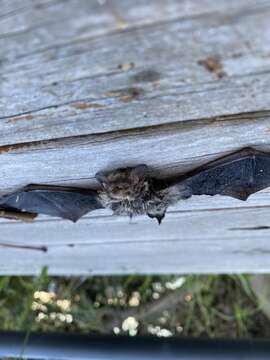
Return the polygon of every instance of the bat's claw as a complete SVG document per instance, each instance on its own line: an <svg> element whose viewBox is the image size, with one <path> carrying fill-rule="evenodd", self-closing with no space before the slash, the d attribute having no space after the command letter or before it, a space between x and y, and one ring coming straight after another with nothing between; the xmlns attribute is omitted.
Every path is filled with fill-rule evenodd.
<svg viewBox="0 0 270 360"><path fill-rule="evenodd" d="M156 219L159 225L161 225L162 221L163 220L165 216L165 212L161 214L155 214L155 215L148 213L147 215L152 219Z"/></svg>

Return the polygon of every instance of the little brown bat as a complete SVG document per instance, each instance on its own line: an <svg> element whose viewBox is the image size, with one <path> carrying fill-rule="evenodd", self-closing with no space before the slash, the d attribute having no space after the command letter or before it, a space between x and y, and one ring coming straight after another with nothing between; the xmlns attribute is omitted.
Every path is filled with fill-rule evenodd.
<svg viewBox="0 0 270 360"><path fill-rule="evenodd" d="M117 215L127 215L131 216L145 214L152 218L156 218L160 224L169 206L174 204L178 201L186 199L194 195L227 195L244 201L252 194L270 186L270 154L258 151L251 148L246 148L206 164L186 174L164 179L160 179L150 176L148 167L144 165L139 165L135 167L121 168L113 171L96 173L96 178L100 184L100 189L96 190L57 186L43 185L29 185L15 192L0 197L0 210L44 214L69 219L75 222L88 212L102 208L109 208Z"/></svg>

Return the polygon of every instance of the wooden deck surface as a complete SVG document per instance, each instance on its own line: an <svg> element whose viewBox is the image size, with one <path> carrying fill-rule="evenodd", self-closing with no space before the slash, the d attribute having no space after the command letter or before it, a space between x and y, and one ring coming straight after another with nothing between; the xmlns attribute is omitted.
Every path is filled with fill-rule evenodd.
<svg viewBox="0 0 270 360"><path fill-rule="evenodd" d="M93 176L97 171L144 163L150 166L154 174L161 177L190 170L206 162L246 146L270 152L270 2L265 0L180 0L23 0L0 0L0 192L5 193L30 183L41 183L83 186L97 186ZM32 224L0 220L0 244L17 244L37 247L46 246L47 250L0 247L0 274L37 274L42 266L47 265L51 274L62 275L148 273L270 272L270 189L255 194L246 202L224 197L194 197L170 209L162 226L145 217L139 217L130 222L126 217L115 217L108 211L100 210L86 216L76 224L42 216ZM208 58L216 58L221 71L212 71L204 65Z"/></svg>

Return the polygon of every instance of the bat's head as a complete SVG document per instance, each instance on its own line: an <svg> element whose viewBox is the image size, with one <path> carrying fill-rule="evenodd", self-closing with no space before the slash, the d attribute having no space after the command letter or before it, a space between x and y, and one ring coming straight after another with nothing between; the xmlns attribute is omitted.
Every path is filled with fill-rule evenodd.
<svg viewBox="0 0 270 360"><path fill-rule="evenodd" d="M150 218L155 219L157 220L159 225L160 225L165 216L167 208L167 205L165 201L156 194L154 195L153 195L151 199L147 204L147 211L146 209L147 214Z"/></svg>
<svg viewBox="0 0 270 360"><path fill-rule="evenodd" d="M166 210L163 211L165 212L156 213L152 213L148 212L147 214L151 219L155 219L157 220L159 225L160 225L162 221L165 216Z"/></svg>
<svg viewBox="0 0 270 360"><path fill-rule="evenodd" d="M190 190L186 184L180 184L180 185L168 187L162 190L156 190L155 188L150 192L151 196L146 203L146 212L149 217L157 220L160 225L165 215L168 207L178 202L179 200L186 199L191 196Z"/></svg>
<svg viewBox="0 0 270 360"><path fill-rule="evenodd" d="M114 202L128 201L129 202L137 200L147 191L149 186L147 178L148 178L148 167L145 165L139 165L135 167L122 168L115 170L106 173L100 172L96 174L96 178L99 182L109 198Z"/></svg>

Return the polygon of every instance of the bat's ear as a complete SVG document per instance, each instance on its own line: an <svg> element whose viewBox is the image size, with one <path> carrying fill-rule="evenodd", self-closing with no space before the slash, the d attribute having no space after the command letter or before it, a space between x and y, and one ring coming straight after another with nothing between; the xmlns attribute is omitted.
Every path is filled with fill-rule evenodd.
<svg viewBox="0 0 270 360"><path fill-rule="evenodd" d="M131 173L133 177L134 176L139 178L143 178L147 177L149 170L147 166L148 165L142 164L140 164L133 168Z"/></svg>

